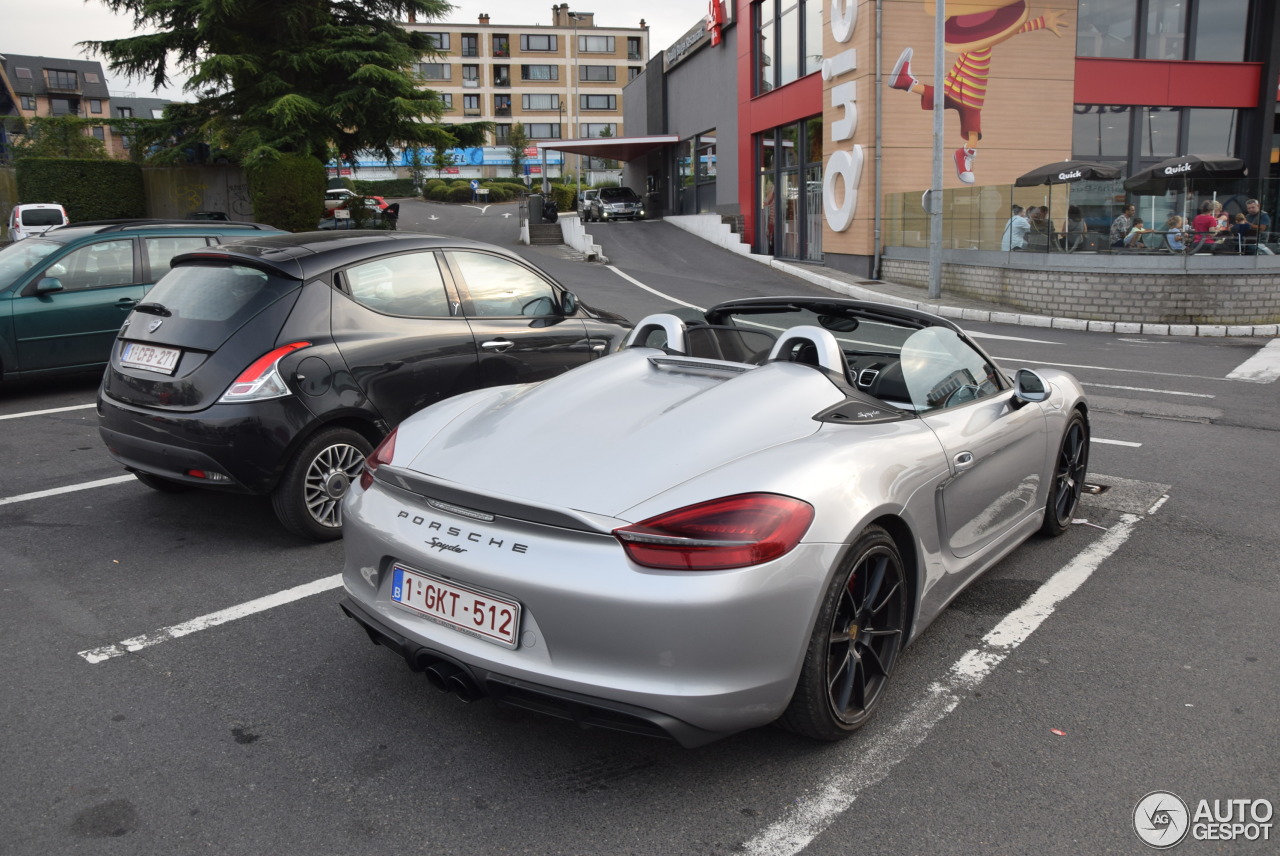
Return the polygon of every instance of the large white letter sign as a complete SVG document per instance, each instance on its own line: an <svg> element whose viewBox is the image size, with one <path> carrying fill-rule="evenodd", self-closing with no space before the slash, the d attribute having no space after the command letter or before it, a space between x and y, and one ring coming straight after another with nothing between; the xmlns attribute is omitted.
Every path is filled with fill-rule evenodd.
<svg viewBox="0 0 1280 856"><path fill-rule="evenodd" d="M864 158L862 145L854 144L847 149L836 149L828 159L823 176L823 207L827 224L833 231L844 232L851 226L856 209L858 191ZM843 116L831 123L832 142L838 143L853 139L858 124L857 95L856 81L851 80L833 85L829 89L831 107L843 110ZM829 8L830 31L835 41L843 45L852 39L857 24L858 0L831 0ZM857 70L856 49L850 48L822 62L822 78L829 82ZM837 178L842 180L841 195L836 194Z"/></svg>

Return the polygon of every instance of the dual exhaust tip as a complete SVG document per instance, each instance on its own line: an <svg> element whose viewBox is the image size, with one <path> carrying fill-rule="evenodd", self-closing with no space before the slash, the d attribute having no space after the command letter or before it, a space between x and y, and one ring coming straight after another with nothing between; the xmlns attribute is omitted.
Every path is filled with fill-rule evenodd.
<svg viewBox="0 0 1280 856"><path fill-rule="evenodd" d="M429 683L438 690L451 693L464 702L471 702L484 696L484 693L467 672L447 661L434 661L424 667L423 671Z"/></svg>

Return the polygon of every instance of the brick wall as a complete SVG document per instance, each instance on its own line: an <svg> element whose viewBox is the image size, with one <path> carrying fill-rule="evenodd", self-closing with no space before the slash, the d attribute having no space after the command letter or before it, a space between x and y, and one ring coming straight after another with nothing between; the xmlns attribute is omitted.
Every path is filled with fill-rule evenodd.
<svg viewBox="0 0 1280 856"><path fill-rule="evenodd" d="M1142 270L1052 270L954 264L943 265L942 284L943 293L988 301L1026 313L1102 321L1177 324L1270 324L1280 322L1280 269L1245 268L1217 273L1174 269ZM887 257L882 260L882 277L885 281L928 287L928 261Z"/></svg>

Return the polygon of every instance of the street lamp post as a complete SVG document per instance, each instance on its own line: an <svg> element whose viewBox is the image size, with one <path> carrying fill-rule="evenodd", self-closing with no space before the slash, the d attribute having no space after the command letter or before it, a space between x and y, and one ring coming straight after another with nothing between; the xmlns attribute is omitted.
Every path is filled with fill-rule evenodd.
<svg viewBox="0 0 1280 856"><path fill-rule="evenodd" d="M568 12L569 17L572 22L573 42L572 48L573 100L571 111L571 116L579 116L578 122L571 118L575 125L575 129L580 124L580 105L578 104L579 56L577 37L577 23L581 19L578 13ZM575 200L580 196L581 189L582 157L580 153L576 155L575 194ZM579 133L575 130L574 139Z"/></svg>

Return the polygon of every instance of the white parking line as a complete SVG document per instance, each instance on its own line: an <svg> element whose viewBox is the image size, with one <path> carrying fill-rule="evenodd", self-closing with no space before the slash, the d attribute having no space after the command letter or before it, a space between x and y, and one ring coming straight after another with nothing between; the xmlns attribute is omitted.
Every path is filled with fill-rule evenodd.
<svg viewBox="0 0 1280 856"><path fill-rule="evenodd" d="M342 586L341 573L331 576L215 612L110 645L79 652L77 653L91 664L97 663L139 651L166 641L184 636Z"/></svg>
<svg viewBox="0 0 1280 856"><path fill-rule="evenodd" d="M1280 338L1270 342L1228 375L1229 379L1260 383L1270 383L1280 378Z"/></svg>
<svg viewBox="0 0 1280 856"><path fill-rule="evenodd" d="M1211 399L1217 397L1212 394L1204 394L1179 391L1114 385L1094 383L1082 383L1083 386L1118 390L1148 392L1169 395L1206 398Z"/></svg>
<svg viewBox="0 0 1280 856"><path fill-rule="evenodd" d="M94 408L96 404L88 404L26 412L4 415L0 415L0 420L5 420L58 413L84 409Z"/></svg>
<svg viewBox="0 0 1280 856"><path fill-rule="evenodd" d="M1124 441L1098 438L1093 436L1090 440L1091 444L1100 444L1120 446L1134 448L1140 448L1143 444L1138 442Z"/></svg>
<svg viewBox="0 0 1280 856"><path fill-rule="evenodd" d="M703 308L670 296L648 286L638 280L623 272L613 265L604 266L629 282L651 293L671 302L694 309L698 311L704 311Z"/></svg>
<svg viewBox="0 0 1280 856"><path fill-rule="evenodd" d="M761 856L791 856L802 851L856 801L862 792L881 781L930 735L931 729L944 718L1051 615L1060 603L1079 589L1104 560L1116 552L1129 538L1141 517L1127 513L1097 541L1087 547L1038 589L1024 604L1001 620L983 639L980 646L965 653L952 666L947 676L930 687L891 728L868 741L851 740L832 763L833 772L784 816L748 841L744 852Z"/></svg>
<svg viewBox="0 0 1280 856"><path fill-rule="evenodd" d="M20 495L0 499L0 506L90 489L127 482L136 480L134 475L128 475L115 477Z"/></svg>
<svg viewBox="0 0 1280 856"><path fill-rule="evenodd" d="M1001 363L1011 363L1026 366L1033 366L1037 365L1111 372L1121 372L1166 377L1172 377L1202 380L1226 381L1234 378L1203 376L1123 368L1061 363L1003 356L992 358Z"/></svg>

